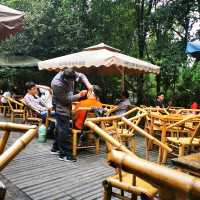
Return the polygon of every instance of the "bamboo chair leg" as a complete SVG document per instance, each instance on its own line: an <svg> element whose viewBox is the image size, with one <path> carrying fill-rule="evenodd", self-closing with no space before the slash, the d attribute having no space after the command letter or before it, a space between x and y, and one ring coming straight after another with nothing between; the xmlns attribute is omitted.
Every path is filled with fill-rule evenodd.
<svg viewBox="0 0 200 200"><path fill-rule="evenodd" d="M146 149L145 147L146 155L146 160L149 160L149 146L148 148L149 141L146 137L145 139L145 143Z"/></svg>
<svg viewBox="0 0 200 200"><path fill-rule="evenodd" d="M135 186L136 186L136 176L134 175L132 175L132 185ZM137 195L133 193L131 195L131 200L137 200Z"/></svg>
<svg viewBox="0 0 200 200"><path fill-rule="evenodd" d="M72 141L73 139L72 144L72 153L74 158L78 157L77 156L77 133L75 130L74 132L72 131L73 136L72 134Z"/></svg>
<svg viewBox="0 0 200 200"><path fill-rule="evenodd" d="M180 145L179 148L179 153L178 157L180 157L184 155L185 146L184 145Z"/></svg>
<svg viewBox="0 0 200 200"><path fill-rule="evenodd" d="M6 117L7 108L4 106L3 111L3 116Z"/></svg>
<svg viewBox="0 0 200 200"><path fill-rule="evenodd" d="M100 151L100 138L99 137L95 139L96 147L96 154L98 155Z"/></svg>
<svg viewBox="0 0 200 200"><path fill-rule="evenodd" d="M162 163L163 164L165 164L167 160L168 154L169 153L165 150L163 150Z"/></svg>
<svg viewBox="0 0 200 200"><path fill-rule="evenodd" d="M162 158L162 150L160 146L159 151L157 163L160 164L161 164Z"/></svg>
<svg viewBox="0 0 200 200"><path fill-rule="evenodd" d="M104 192L104 196L103 200L111 200L112 194L112 187L107 181L103 181Z"/></svg>
<svg viewBox="0 0 200 200"><path fill-rule="evenodd" d="M26 118L25 113L23 113L22 118L24 124L26 120Z"/></svg>
<svg viewBox="0 0 200 200"><path fill-rule="evenodd" d="M135 153L136 146L135 148L136 145L135 144L135 139L136 138L132 137L130 142L131 144L130 143L130 148L133 153Z"/></svg>
<svg viewBox="0 0 200 200"><path fill-rule="evenodd" d="M2 138L0 140L0 156L2 154L4 150L7 143L8 138L9 138L10 133L7 129L3 134Z"/></svg>
<svg viewBox="0 0 200 200"><path fill-rule="evenodd" d="M15 113L11 112L11 121L14 122L14 114Z"/></svg>

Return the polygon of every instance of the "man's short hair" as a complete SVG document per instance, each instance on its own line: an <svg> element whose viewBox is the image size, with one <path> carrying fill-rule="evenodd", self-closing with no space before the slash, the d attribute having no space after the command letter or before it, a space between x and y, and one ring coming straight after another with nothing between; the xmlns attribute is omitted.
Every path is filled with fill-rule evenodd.
<svg viewBox="0 0 200 200"><path fill-rule="evenodd" d="M66 81L71 80L75 80L76 76L76 75L74 70L70 68L66 68L65 70L64 68L63 76L63 80Z"/></svg>
<svg viewBox="0 0 200 200"><path fill-rule="evenodd" d="M158 97L163 95L164 97L164 93L160 92L159 94L158 92Z"/></svg>
<svg viewBox="0 0 200 200"><path fill-rule="evenodd" d="M26 82L25 85L25 87L27 91L32 89L32 88L36 86L37 85L33 82Z"/></svg>

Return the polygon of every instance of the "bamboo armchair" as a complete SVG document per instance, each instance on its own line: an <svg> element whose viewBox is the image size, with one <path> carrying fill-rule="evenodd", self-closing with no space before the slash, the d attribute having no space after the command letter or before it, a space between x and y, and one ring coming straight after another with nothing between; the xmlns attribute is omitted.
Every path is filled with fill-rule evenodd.
<svg viewBox="0 0 200 200"><path fill-rule="evenodd" d="M11 112L11 121L13 122L15 121L15 117L18 116L20 116L23 120L24 123L25 119L25 114L24 105L20 102L19 102L12 98L8 97L3 97L6 98Z"/></svg>
<svg viewBox="0 0 200 200"><path fill-rule="evenodd" d="M129 154L133 155L134 150L129 150L122 144L123 140L121 140L121 135L122 131L117 130L123 126L126 127L126 131L130 132L131 135L136 132L140 134L146 138L155 142L159 147L166 151L171 152L171 149L153 137L137 126L140 120L147 114L138 109L140 111L137 115L128 119L126 118L131 111L127 114L126 112L123 116L116 116L104 118L94 119L89 119L86 121L86 125L94 130L98 134L105 139L107 143L108 151L110 152L114 149L125 151ZM107 200L111 199L112 196L121 199L125 199L127 200L132 199L136 199L138 195L143 199L153 199L158 192L157 188L146 182L142 179L132 174L125 172L118 166L116 169L116 175L107 178L103 183L105 191L104 195L104 199ZM113 191L114 188L117 188L121 190L120 194ZM125 192L131 193L131 197L125 196ZM101 122L101 128L94 123ZM146 155L146 158L149 158L149 155ZM160 162L161 158L157 161ZM133 111L137 110L135 108ZM158 156L161 157L161 155Z"/></svg>
<svg viewBox="0 0 200 200"><path fill-rule="evenodd" d="M175 150L174 152L173 150L172 154L177 156L180 157L184 155L185 154L185 150L187 150L187 154L190 153L191 149L198 148L200 147L200 115L192 116L190 116L180 121L170 125L167 127L166 128L166 132L168 131L171 133L169 137L166 138L166 143L174 149L178 149L178 155Z"/></svg>
<svg viewBox="0 0 200 200"><path fill-rule="evenodd" d="M96 152L96 154L99 154L100 148L100 138L94 135L92 130L85 130L86 127L83 126L81 130L77 129L74 127L73 126L71 130L72 138L72 154L74 158L76 158L78 153L78 150L81 149L88 149L95 148ZM90 110L92 109L87 107L83 107L78 109L81 110L87 111L87 113L86 118L95 117L95 113ZM87 138L88 144L80 144L79 142L80 134L84 132L86 134Z"/></svg>
<svg viewBox="0 0 200 200"><path fill-rule="evenodd" d="M42 118L40 117L40 113L38 111L27 105L26 104L22 98L21 102L23 103L25 112L25 123L29 123L34 124L38 126L40 126L42 123Z"/></svg>

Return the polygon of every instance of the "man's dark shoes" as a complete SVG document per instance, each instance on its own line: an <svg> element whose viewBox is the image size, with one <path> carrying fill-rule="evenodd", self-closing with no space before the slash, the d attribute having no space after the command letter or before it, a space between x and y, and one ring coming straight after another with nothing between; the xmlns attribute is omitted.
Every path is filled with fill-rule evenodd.
<svg viewBox="0 0 200 200"><path fill-rule="evenodd" d="M54 149L52 148L50 152L52 155L58 155L59 154L59 150Z"/></svg>
<svg viewBox="0 0 200 200"><path fill-rule="evenodd" d="M62 161L69 162L75 162L78 160L76 159L71 156L59 156L59 158L58 159Z"/></svg>

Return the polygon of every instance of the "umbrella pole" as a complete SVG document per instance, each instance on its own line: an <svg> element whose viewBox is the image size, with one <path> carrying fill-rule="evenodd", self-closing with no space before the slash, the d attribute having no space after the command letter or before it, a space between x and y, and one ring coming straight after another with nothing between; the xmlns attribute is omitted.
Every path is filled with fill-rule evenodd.
<svg viewBox="0 0 200 200"><path fill-rule="evenodd" d="M122 67L121 76L121 91L124 91L125 87L125 74L124 67Z"/></svg>

